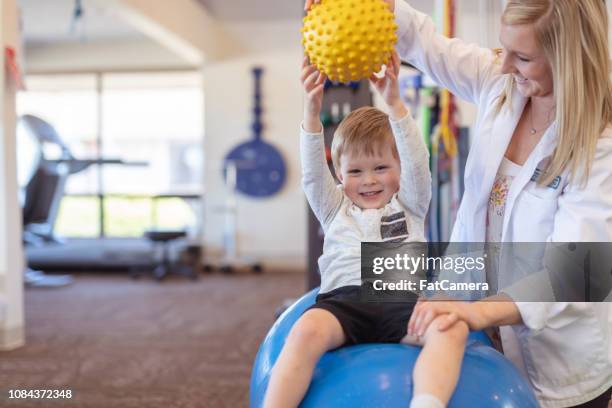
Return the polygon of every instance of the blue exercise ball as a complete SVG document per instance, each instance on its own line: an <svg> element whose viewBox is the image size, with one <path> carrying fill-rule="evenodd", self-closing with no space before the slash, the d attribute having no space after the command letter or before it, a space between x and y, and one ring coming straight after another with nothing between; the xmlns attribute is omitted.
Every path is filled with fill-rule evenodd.
<svg viewBox="0 0 612 408"><path fill-rule="evenodd" d="M412 397L412 369L420 351L419 347L396 344L366 344L341 348L324 354L314 370L312 382L300 407L332 407L337 408L354 407L407 407ZM508 359L492 348L489 338L482 332L475 332L470 334L457 387L449 403L449 408L460 408L478 406L484 407L523 408L538 408L538 403L529 385ZM272 368L294 323L315 300L318 288L306 294L283 313L274 324L259 349L253 368L250 387L250 407L262 407Z"/></svg>

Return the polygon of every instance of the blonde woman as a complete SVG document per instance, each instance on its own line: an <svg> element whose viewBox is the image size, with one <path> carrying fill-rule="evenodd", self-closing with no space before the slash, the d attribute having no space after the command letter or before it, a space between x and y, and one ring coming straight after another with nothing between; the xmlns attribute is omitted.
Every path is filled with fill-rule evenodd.
<svg viewBox="0 0 612 408"><path fill-rule="evenodd" d="M452 242L541 242L612 241L612 97L609 73L608 19L604 0L508 0L502 19L500 38L503 48L501 54L437 34L430 18L412 8L404 1L386 0L397 14L399 55L458 96L477 105L478 115L465 172L465 190L452 235ZM408 327L409 334L421 334L439 314L448 314L447 324L438 326L442 331L461 318L473 329L500 326L504 353L530 381L541 405L545 407L607 407L612 387L612 311L609 303L520 303L520 294L507 289L495 296L506 302L422 302L416 308ZM498 279L513 280L509 276L491 277L491 284L496 287Z"/></svg>

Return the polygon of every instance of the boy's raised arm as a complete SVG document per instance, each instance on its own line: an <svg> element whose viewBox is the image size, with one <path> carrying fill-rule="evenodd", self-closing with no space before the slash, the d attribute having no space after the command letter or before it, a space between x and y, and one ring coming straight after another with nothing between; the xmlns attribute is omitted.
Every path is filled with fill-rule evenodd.
<svg viewBox="0 0 612 408"><path fill-rule="evenodd" d="M406 116L398 121L391 121L391 125L395 138L401 165L400 188L398 195L400 202L408 209L417 216L424 218L428 211L431 198L431 174L429 166L429 152L421 136L419 129L408 112Z"/></svg>
<svg viewBox="0 0 612 408"><path fill-rule="evenodd" d="M398 55L394 53L390 62L387 67L384 77L378 78L373 75L370 79L373 85L385 102L389 111L390 122L395 139L401 165L400 187L398 198L403 205L416 216L425 217L429 207L431 196L431 175L429 167L429 153L416 124L400 97L399 91L398 78L400 67L400 60Z"/></svg>
<svg viewBox="0 0 612 408"><path fill-rule="evenodd" d="M323 129L320 119L324 86L326 78L313 65L309 65L306 56L303 62L301 80L303 84L305 93L304 98L304 120L302 124L300 140L300 149L302 172L302 185L309 204L312 210L324 229L334 216L342 201L343 196L336 184L328 168L325 152Z"/></svg>

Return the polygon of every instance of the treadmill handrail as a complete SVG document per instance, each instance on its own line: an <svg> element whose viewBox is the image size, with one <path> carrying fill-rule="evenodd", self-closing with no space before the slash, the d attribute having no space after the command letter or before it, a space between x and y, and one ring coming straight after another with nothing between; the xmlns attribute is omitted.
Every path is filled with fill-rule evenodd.
<svg viewBox="0 0 612 408"><path fill-rule="evenodd" d="M145 161L128 161L118 158L86 159L74 159L64 159L42 160L45 162L53 164L68 164L70 174L74 174L82 171L93 165L110 165L133 166L145 167L149 165L149 162Z"/></svg>

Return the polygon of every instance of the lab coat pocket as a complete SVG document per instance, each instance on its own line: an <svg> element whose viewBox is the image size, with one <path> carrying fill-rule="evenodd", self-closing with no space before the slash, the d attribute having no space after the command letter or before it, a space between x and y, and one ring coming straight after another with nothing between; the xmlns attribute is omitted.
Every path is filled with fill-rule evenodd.
<svg viewBox="0 0 612 408"><path fill-rule="evenodd" d="M537 182L533 180L528 183L525 187L524 192L541 199L556 200L562 191L562 178L559 176L546 186L538 184Z"/></svg>
<svg viewBox="0 0 612 408"><path fill-rule="evenodd" d="M545 242L552 231L555 214L558 208L558 203L557 196L545 197L535 195L526 189L521 192L517 198L512 216L512 240L516 242Z"/></svg>
<svg viewBox="0 0 612 408"><path fill-rule="evenodd" d="M531 377L544 387L563 387L579 383L600 373L606 366L606 353L603 346L605 337L600 324L593 312L593 308L587 303L556 303L552 309L557 309L553 316L549 318L544 329L523 332L528 352L524 353L526 365Z"/></svg>

